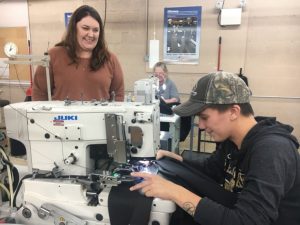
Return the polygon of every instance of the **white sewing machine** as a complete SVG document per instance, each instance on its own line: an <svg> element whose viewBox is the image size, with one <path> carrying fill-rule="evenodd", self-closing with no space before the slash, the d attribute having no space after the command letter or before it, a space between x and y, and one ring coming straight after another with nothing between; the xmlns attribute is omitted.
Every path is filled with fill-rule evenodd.
<svg viewBox="0 0 300 225"><path fill-rule="evenodd" d="M157 102L146 104L139 102L89 102L51 101L49 102L26 102L11 104L4 108L7 136L23 143L26 149L29 172L36 174L23 182L23 204L17 213L17 223L36 225L65 225L69 224L80 225L84 224L91 225L110 225L108 200L111 188L130 178L130 161L135 160L141 160L154 158L156 152L159 148L159 108ZM175 211L175 203L159 199L154 199L152 205L149 224L153 224L168 225L171 213Z"/></svg>

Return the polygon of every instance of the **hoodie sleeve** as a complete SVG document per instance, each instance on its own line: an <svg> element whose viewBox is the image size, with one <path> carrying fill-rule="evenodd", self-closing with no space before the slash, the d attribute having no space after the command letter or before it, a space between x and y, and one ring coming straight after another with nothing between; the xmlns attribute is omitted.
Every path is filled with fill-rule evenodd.
<svg viewBox="0 0 300 225"><path fill-rule="evenodd" d="M233 209L227 208L207 198L202 199L197 206L194 220L202 225L219 225L224 224L236 225L245 224L268 225L277 220L278 216L278 211L279 205L285 195L292 187L295 179L297 167L296 164L295 149L294 144L284 137L278 137L266 137L260 141L255 143L249 153L249 161L248 170L245 176L244 183L244 187L239 196L238 200Z"/></svg>

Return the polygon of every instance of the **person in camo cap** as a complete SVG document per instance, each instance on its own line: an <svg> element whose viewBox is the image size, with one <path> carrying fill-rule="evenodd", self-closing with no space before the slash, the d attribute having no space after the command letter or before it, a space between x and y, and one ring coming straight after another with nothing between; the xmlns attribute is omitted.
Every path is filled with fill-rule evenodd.
<svg viewBox="0 0 300 225"><path fill-rule="evenodd" d="M244 224L249 225L293 225L300 224L300 159L298 149L299 143L292 133L293 127L278 122L273 118L267 118L257 122L250 102L251 92L243 80L233 73L223 72L215 72L202 77L195 85L187 102L175 107L174 112L181 116L197 115L199 119L199 128L203 129L212 136L215 141L220 143L214 153L207 159L201 162L183 159L180 155L171 152L159 150L157 154L157 162L167 158L175 159L182 164L186 163L192 168L199 171L215 181L216 185L224 191L224 195L232 192L233 200L232 205L221 203L213 194L204 196L188 188L157 175L137 172L131 176L142 177L144 181L131 187L132 191L140 189L146 196L170 200L174 202L191 216L193 222L188 224L215 225L223 224L238 225ZM211 183L201 182L201 186L213 189ZM185 224L178 220L176 224Z"/></svg>

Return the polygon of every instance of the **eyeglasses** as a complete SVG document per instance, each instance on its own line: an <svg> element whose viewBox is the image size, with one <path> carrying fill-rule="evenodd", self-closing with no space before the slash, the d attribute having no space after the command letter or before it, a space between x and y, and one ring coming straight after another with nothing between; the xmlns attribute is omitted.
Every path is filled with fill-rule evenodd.
<svg viewBox="0 0 300 225"><path fill-rule="evenodd" d="M153 73L154 76L164 76L166 74L163 72L156 72L158 73Z"/></svg>

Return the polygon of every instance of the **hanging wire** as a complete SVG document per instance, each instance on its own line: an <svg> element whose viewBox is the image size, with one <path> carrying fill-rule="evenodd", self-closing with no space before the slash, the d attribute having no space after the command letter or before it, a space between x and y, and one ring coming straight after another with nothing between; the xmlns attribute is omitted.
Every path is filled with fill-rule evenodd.
<svg viewBox="0 0 300 225"><path fill-rule="evenodd" d="M105 4L104 13L103 26L104 29L105 27L106 22L107 8L107 0L105 0Z"/></svg>

